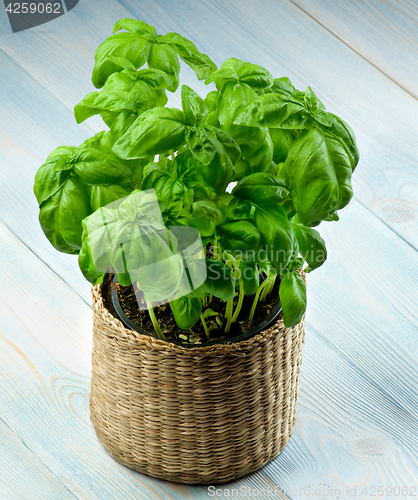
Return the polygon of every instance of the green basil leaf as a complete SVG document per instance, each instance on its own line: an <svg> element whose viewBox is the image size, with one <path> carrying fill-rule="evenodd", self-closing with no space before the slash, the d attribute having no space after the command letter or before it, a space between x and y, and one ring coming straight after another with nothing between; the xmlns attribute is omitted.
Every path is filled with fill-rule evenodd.
<svg viewBox="0 0 418 500"><path fill-rule="evenodd" d="M296 89L292 84L290 80L286 77L283 77L278 79L274 79L273 84L271 88L272 93L277 93L283 96L283 97L292 98L297 91Z"/></svg>
<svg viewBox="0 0 418 500"><path fill-rule="evenodd" d="M145 68L138 71L136 76L137 80L143 81L148 85L155 89L164 89L170 87L173 83L170 77L163 71L158 69L152 68Z"/></svg>
<svg viewBox="0 0 418 500"><path fill-rule="evenodd" d="M276 93L268 93L258 97L246 107L234 121L234 125L245 125L255 127L265 127L291 129L302 129L309 128L312 123L312 119L310 115L303 105L289 100Z"/></svg>
<svg viewBox="0 0 418 500"><path fill-rule="evenodd" d="M322 130L314 127L304 132L294 141L284 166L291 185L293 203L297 211L300 222L308 227L316 225L339 209L347 205L353 194L351 183L352 164L351 159L343 142L329 132L327 128Z"/></svg>
<svg viewBox="0 0 418 500"><path fill-rule="evenodd" d="M259 172L261 173L255 173L239 181L232 191L233 196L241 199L250 201L256 206L262 206L276 204L290 196L290 192L284 185L282 181L267 173Z"/></svg>
<svg viewBox="0 0 418 500"><path fill-rule="evenodd" d="M175 33L168 33L163 38L164 42L170 45L177 53L184 62L189 65L196 74L199 80L208 78L213 71L216 70L216 66L206 54L202 54L191 41Z"/></svg>
<svg viewBox="0 0 418 500"><path fill-rule="evenodd" d="M327 252L324 240L320 236L319 232L294 221L293 228L299 247L299 251L303 258L308 263L309 267L308 271L311 271L321 266L325 261L327 257Z"/></svg>
<svg viewBox="0 0 418 500"><path fill-rule="evenodd" d="M131 179L131 170L116 158L95 149L80 149L73 153L70 159L74 164L74 173L79 177L87 184L103 184L108 185L110 184L129 183Z"/></svg>
<svg viewBox="0 0 418 500"><path fill-rule="evenodd" d="M204 174L201 167L205 167L189 152L191 151L187 150L176 156L175 166L178 177L184 184L193 190L195 201L202 200L211 200L216 198L216 193L212 186L209 185Z"/></svg>
<svg viewBox="0 0 418 500"><path fill-rule="evenodd" d="M312 90L311 87L308 86L305 92L304 100L306 107L309 111L320 110L325 110L325 106L323 104L320 100Z"/></svg>
<svg viewBox="0 0 418 500"><path fill-rule="evenodd" d="M58 191L60 190L67 181L72 172L68 169L56 171L55 166L60 163L67 165L66 160L56 156L57 160L55 161L50 160L40 166L35 176L34 191L36 197L39 205L40 205L54 195ZM68 154L64 156L68 156Z"/></svg>
<svg viewBox="0 0 418 500"><path fill-rule="evenodd" d="M143 176L143 180L141 184L141 189L145 190L153 188L155 191L161 209L166 217L174 219L178 217L184 211L188 212L191 208L193 200L193 194L192 190L176 177L174 164L169 160L165 158L161 158L158 163L149 163L144 169Z"/></svg>
<svg viewBox="0 0 418 500"><path fill-rule="evenodd" d="M156 32L155 28L148 24L140 20L134 19L125 18L118 21L113 27L113 34L123 29L127 31L152 38L156 36Z"/></svg>
<svg viewBox="0 0 418 500"><path fill-rule="evenodd" d="M124 110L117 114L110 127L110 140L113 145L129 128L134 122L137 118L136 112L129 110Z"/></svg>
<svg viewBox="0 0 418 500"><path fill-rule="evenodd" d="M253 223L247 220L242 220L240 221L229 222L218 227L217 230L220 236L220 242L223 249L233 254L241 254L251 251L258 251L261 243L261 235L259 230L255 227Z"/></svg>
<svg viewBox="0 0 418 500"><path fill-rule="evenodd" d="M333 136L341 143L350 159L350 162L352 167L352 171L354 171L358 163L359 159L359 154L354 133L350 126L343 120L339 117L333 114L329 113L332 118L332 123L331 127L327 129L326 133L330 136Z"/></svg>
<svg viewBox="0 0 418 500"><path fill-rule="evenodd" d="M222 144L231 160L233 166L235 165L239 159L241 155L241 151L238 145L234 139L225 131L219 128L213 128L214 131L219 142Z"/></svg>
<svg viewBox="0 0 418 500"><path fill-rule="evenodd" d="M202 236L210 236L215 233L216 226L222 223L223 219L223 214L213 202L209 201L205 201L201 200L193 203L193 213L196 223L196 227L201 235Z"/></svg>
<svg viewBox="0 0 418 500"><path fill-rule="evenodd" d="M84 277L91 283L95 285L103 280L104 273L97 270L95 266L91 255L90 248L88 243L88 239L83 235L85 234L83 231L82 246L80 252L78 256L78 261L80 269Z"/></svg>
<svg viewBox="0 0 418 500"><path fill-rule="evenodd" d="M246 157L254 153L264 143L267 133L267 128L254 127L235 125L235 121L245 107L251 103L258 95L246 84L231 82L227 82L223 87L218 99L218 113L219 121L223 129L227 131L237 143L241 150L242 154Z"/></svg>
<svg viewBox="0 0 418 500"><path fill-rule="evenodd" d="M172 82L172 84L166 88L171 92L175 92L177 90L179 83L180 64L176 53L171 46L163 43L154 43L151 48L151 52L148 59L148 64L149 68L155 68L163 71L168 75Z"/></svg>
<svg viewBox="0 0 418 500"><path fill-rule="evenodd" d="M307 303L306 292L306 288L303 279L297 271L284 273L280 285L279 292L283 313L284 325L289 328L296 325L301 321L305 312Z"/></svg>
<svg viewBox="0 0 418 500"><path fill-rule="evenodd" d="M291 146L295 139L296 135L294 131L286 129L270 128L269 133L273 143L273 160L276 164L284 162L286 159Z"/></svg>
<svg viewBox="0 0 418 500"><path fill-rule="evenodd" d="M226 211L226 219L230 221L235 220L251 220L251 203L246 200L241 200L237 198L233 198L228 205Z"/></svg>
<svg viewBox="0 0 418 500"><path fill-rule="evenodd" d="M200 299L193 297L184 296L170 302L170 306L173 313L174 318L176 322L177 326L183 330L187 330L192 328L196 324L200 317L202 310L202 304Z"/></svg>
<svg viewBox="0 0 418 500"><path fill-rule="evenodd" d="M203 297L211 294L214 296L219 298L224 301L229 301L233 299L235 295L235 289L236 279L233 274L232 271L224 262L213 259L206 258L206 264L207 276L205 282L198 288L192 292L193 296L198 297Z"/></svg>
<svg viewBox="0 0 418 500"><path fill-rule="evenodd" d="M135 66L132 62L127 59L123 57L119 57L110 55L107 55L107 58L113 63L125 70L128 75L133 79L136 79L137 71L136 67Z"/></svg>
<svg viewBox="0 0 418 500"><path fill-rule="evenodd" d="M69 177L63 186L41 205L39 217L40 224L45 234L51 243L57 250L67 253L78 253L81 247L82 220L91 213L89 190L81 181L74 177Z"/></svg>
<svg viewBox="0 0 418 500"><path fill-rule="evenodd" d="M213 160L218 148L218 141L215 132L212 130L199 127L189 127L186 131L185 137L187 145L190 151L195 157L199 161L205 165L207 165Z"/></svg>
<svg viewBox="0 0 418 500"><path fill-rule="evenodd" d="M112 151L121 158L128 159L142 158L148 156L163 153L172 149L176 150L184 141L186 127L184 113L174 108L158 108L160 107L143 112L137 119L114 145Z"/></svg>
<svg viewBox="0 0 418 500"><path fill-rule="evenodd" d="M249 261L245 260L241 260L239 266L241 276L243 283L243 287L245 295L250 296L256 293L260 283L260 277L258 267L254 259Z"/></svg>
<svg viewBox="0 0 418 500"><path fill-rule="evenodd" d="M251 155L246 157L245 160L251 170L251 173L260 172L265 172L269 168L271 163L273 159L273 144L269 134L267 132L265 140L259 148Z"/></svg>
<svg viewBox="0 0 418 500"><path fill-rule="evenodd" d="M121 67L108 59L109 55L118 57L122 57L130 61L137 68L143 66L149 57L151 45L147 39L133 33L122 32L113 35L106 39L98 48L95 53L95 64L92 79L93 85L97 88L101 88L111 74L120 71Z"/></svg>
<svg viewBox="0 0 418 500"><path fill-rule="evenodd" d="M251 87L257 89L266 89L272 86L273 82L273 78L270 72L261 66L246 62L237 69L237 74L238 78L241 83L245 83Z"/></svg>
<svg viewBox="0 0 418 500"><path fill-rule="evenodd" d="M80 103L75 106L74 111L75 118L78 124L81 123L90 117L100 113L101 111L106 110L117 112L126 109L136 110L135 109L134 103L128 101L126 97L114 92L107 92L104 91L100 92L94 92L87 95Z"/></svg>
<svg viewBox="0 0 418 500"><path fill-rule="evenodd" d="M293 231L284 208L280 206L268 206L266 207L256 207L254 214L254 218L255 224L263 237L263 248L265 248L267 254L267 258L272 264L280 275L291 259L293 251L293 242L294 238Z"/></svg>
<svg viewBox="0 0 418 500"><path fill-rule="evenodd" d="M182 107L185 115L186 123L190 125L198 125L205 117L208 111L204 102L202 98L189 87L185 85L182 86L181 95Z"/></svg>
<svg viewBox="0 0 418 500"><path fill-rule="evenodd" d="M101 207L105 206L121 198L125 197L129 195L128 191L122 187L118 185L111 185L107 186L99 185L91 185L91 196L90 200L92 212Z"/></svg>

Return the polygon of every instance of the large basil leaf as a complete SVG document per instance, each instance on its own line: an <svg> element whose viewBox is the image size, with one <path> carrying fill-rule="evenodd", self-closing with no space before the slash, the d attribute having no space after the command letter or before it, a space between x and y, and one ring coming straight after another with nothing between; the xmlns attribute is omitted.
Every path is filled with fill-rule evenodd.
<svg viewBox="0 0 418 500"><path fill-rule="evenodd" d="M254 218L255 224L263 237L263 248L267 254L267 258L273 265L280 275L292 257L293 249L293 240L294 238L293 231L284 208L280 206L273 206L257 207L254 213Z"/></svg>
<svg viewBox="0 0 418 500"><path fill-rule="evenodd" d="M87 184L128 184L131 180L131 170L116 158L105 154L98 150L94 149L80 149L70 154L68 160L74 167L73 172Z"/></svg>
<svg viewBox="0 0 418 500"><path fill-rule="evenodd" d="M291 272L286 272L283 276L280 285L279 292L283 313L284 325L289 328L296 325L301 321L306 309L307 302L306 293L306 288L302 276L296 271Z"/></svg>
<svg viewBox="0 0 418 500"><path fill-rule="evenodd" d="M328 131L328 127L320 130L314 127L304 132L294 141L284 166L291 185L293 203L297 210L300 222L307 226L314 226L348 204L353 194L351 183L352 160L343 141Z"/></svg>
<svg viewBox="0 0 418 500"><path fill-rule="evenodd" d="M233 254L239 253L240 255L249 251L255 251L259 250L261 239L260 231L255 227L253 223L248 220L237 221L229 222L218 227L217 230L220 236L220 243L223 249Z"/></svg>
<svg viewBox="0 0 418 500"><path fill-rule="evenodd" d="M359 159L359 154L354 133L350 126L347 123L337 116L330 113L332 117L332 123L330 127L326 129L327 136L334 136L344 147L349 158L352 167L352 171L354 171L358 163Z"/></svg>
<svg viewBox="0 0 418 500"><path fill-rule="evenodd" d="M298 243L300 253L309 266L305 271L308 272L320 267L325 261L327 257L327 251L324 241L317 230L307 227L300 223L294 222L292 226Z"/></svg>
<svg viewBox="0 0 418 500"><path fill-rule="evenodd" d="M78 253L82 244L81 238L82 230L82 220L91 213L90 200L90 196L87 186L76 177L70 176L62 186L48 199L41 204L39 218L41 226L45 234L54 247L61 252L70 253Z"/></svg>
<svg viewBox="0 0 418 500"><path fill-rule="evenodd" d="M199 298L187 296L183 296L170 302L170 306L173 313L174 318L176 322L177 326L183 330L187 330L192 328L196 324L200 317L202 310L202 303Z"/></svg>
<svg viewBox="0 0 418 500"><path fill-rule="evenodd" d="M305 106L292 100L275 93L269 93L260 96L244 108L234 121L234 125L245 125L255 127L265 127L291 129L302 129L309 128L312 123L312 119Z"/></svg>
<svg viewBox="0 0 418 500"><path fill-rule="evenodd" d="M172 149L176 150L184 142L186 129L184 113L174 108L156 108L146 111L140 115L137 119L114 145L112 151L121 158L128 159L142 158L148 156L163 153Z"/></svg>
<svg viewBox="0 0 418 500"><path fill-rule="evenodd" d="M276 204L290 196L289 190L285 187L283 182L270 174L262 172L258 172L248 176L238 182L232 191L232 195L243 200L247 200L258 206Z"/></svg>

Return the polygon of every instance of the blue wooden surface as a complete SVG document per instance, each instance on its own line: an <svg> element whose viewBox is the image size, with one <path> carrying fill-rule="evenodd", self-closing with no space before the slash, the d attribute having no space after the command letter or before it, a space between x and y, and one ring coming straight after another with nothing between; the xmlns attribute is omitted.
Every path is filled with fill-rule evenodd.
<svg viewBox="0 0 418 500"><path fill-rule="evenodd" d="M354 176L355 200L342 212L339 224L327 223L320 229L328 245L329 261L309 277L307 326L296 430L287 448L269 466L227 487L243 488L239 498L270 498L255 489L285 487L287 498L300 498L300 488L307 488L311 498L370 498L372 486L408 486L408 495L385 494L383 498L413 498L410 487L417 486L418 479L418 164L418 79L418 6L406 0L303 0L227 1L80 0L79 5L63 17L26 32L12 34L4 8L0 6L0 260L2 275L0 291L0 500L113 499L208 499L208 488L176 485L131 472L111 459L99 444L89 420L88 401L91 364L91 317L89 285L79 273L76 258L55 252L42 234L37 220L38 210L32 191L34 173L50 151L61 144L77 144L103 128L97 118L76 126L72 109L92 88L90 80L95 48L110 34L113 23L123 17L138 17L154 25L159 33L177 31L191 39L218 64L232 56L259 63L270 69L275 76L289 76L299 89L310 85L328 107L348 121L356 132L362 158ZM185 67L181 80L199 92L208 91ZM170 97L170 104L179 105L178 94Z"/></svg>

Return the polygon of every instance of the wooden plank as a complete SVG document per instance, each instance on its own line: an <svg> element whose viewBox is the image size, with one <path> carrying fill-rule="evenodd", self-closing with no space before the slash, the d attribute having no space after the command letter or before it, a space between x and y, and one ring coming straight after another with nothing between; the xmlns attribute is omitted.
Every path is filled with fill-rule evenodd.
<svg viewBox="0 0 418 500"><path fill-rule="evenodd" d="M403 0L371 0L367 1L361 0L350 1L340 0L329 1L325 0L290 0L297 6L332 33L352 49L372 64L407 92L418 99L418 4Z"/></svg>
<svg viewBox="0 0 418 500"><path fill-rule="evenodd" d="M157 480L134 472L118 464L103 450L96 437L90 421L88 404L91 363L91 309L54 273L2 224L0 224L0 251L2 267L2 279L0 285L0 401L1 412L0 430L5 436L0 443L0 450L4 446L11 449L1 462L5 472L0 471L0 489L15 498L27 488L17 474L6 474L7 470L15 465L16 470L23 470L31 465L23 461L26 457L33 456L33 470L25 476L38 481L37 487L41 488L43 483L36 475L45 472L46 479L55 477L49 489L45 488L43 500L55 500L59 498L95 499L99 500L130 499L147 500L151 498L169 500L184 498L203 499L208 497L207 487L188 487ZM236 488L265 487L273 485L261 472L230 485ZM61 489L68 492L60 496L57 492L59 480L63 485ZM28 449L27 453L20 459L22 444Z"/></svg>
<svg viewBox="0 0 418 500"><path fill-rule="evenodd" d="M67 489L60 479L55 476L27 447L25 443L20 440L0 419L0 452L1 456L0 479L0 487L3 500L44 500L50 498L66 500L77 500L77 497Z"/></svg>

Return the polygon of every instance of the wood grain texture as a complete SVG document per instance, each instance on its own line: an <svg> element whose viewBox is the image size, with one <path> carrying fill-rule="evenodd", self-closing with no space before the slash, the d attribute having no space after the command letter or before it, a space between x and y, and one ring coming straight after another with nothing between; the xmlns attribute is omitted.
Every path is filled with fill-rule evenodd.
<svg viewBox="0 0 418 500"><path fill-rule="evenodd" d="M342 0L290 0L297 6L382 72L407 92L418 99L418 3L407 0L354 0L349 2Z"/></svg>

